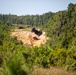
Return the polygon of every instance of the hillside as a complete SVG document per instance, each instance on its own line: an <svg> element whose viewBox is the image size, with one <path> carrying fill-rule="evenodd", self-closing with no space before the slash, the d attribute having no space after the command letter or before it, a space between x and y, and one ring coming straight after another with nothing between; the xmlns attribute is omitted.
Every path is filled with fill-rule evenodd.
<svg viewBox="0 0 76 75"><path fill-rule="evenodd" d="M61 11L51 14L38 15L26 16L9 15L1 14L0 17L0 75L47 75L45 74L52 75L76 75L76 4L69 3L67 10ZM30 32L26 31L28 32L25 31L28 30L32 28L33 27L40 28L43 32L45 31L47 36L49 39L47 42L45 39L46 43L44 44L39 46L39 47L35 46L33 47L34 46L25 45L25 47L22 41L23 38L25 42L30 40L25 40L25 39L28 33ZM38 40L39 38L34 37L34 39L36 39ZM19 28L23 28L23 30L22 30ZM11 36L11 35L15 35L16 36ZM31 35L30 38L32 38ZM30 22L32 21L33 23ZM17 40L19 39L20 41ZM19 29L17 29L18 27Z"/></svg>
<svg viewBox="0 0 76 75"><path fill-rule="evenodd" d="M52 40L50 42L50 46L54 48L63 48L68 49L69 48L75 50L76 48L75 44L76 46L76 16L75 18L76 14L76 4L69 3L71 4L68 5L68 9L64 11L60 11L55 14L53 18L50 18L50 19L47 24L46 27L48 30L48 36L50 36Z"/></svg>

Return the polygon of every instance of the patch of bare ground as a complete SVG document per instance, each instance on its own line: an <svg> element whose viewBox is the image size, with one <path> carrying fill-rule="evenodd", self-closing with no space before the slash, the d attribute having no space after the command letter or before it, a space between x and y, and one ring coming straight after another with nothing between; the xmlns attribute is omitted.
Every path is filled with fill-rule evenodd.
<svg viewBox="0 0 76 75"><path fill-rule="evenodd" d="M45 69L46 68L40 68L34 67L29 74L30 75L76 75L76 73L74 72L70 72L60 68L55 68L53 67Z"/></svg>
<svg viewBox="0 0 76 75"><path fill-rule="evenodd" d="M12 34L10 35L17 37L17 40L22 42L24 46L25 45L34 46L38 46L38 47L43 44L45 44L47 40L47 36L45 34L45 32L44 32L39 36L33 32L29 31L25 31L24 29L16 29L10 33Z"/></svg>

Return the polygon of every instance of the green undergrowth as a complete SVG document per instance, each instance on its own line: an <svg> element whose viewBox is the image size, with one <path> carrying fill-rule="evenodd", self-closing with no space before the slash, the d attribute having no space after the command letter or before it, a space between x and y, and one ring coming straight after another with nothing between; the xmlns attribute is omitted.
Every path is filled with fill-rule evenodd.
<svg viewBox="0 0 76 75"><path fill-rule="evenodd" d="M3 21L5 22L0 22L0 75L28 75L30 73L31 75L30 71L31 67L32 69L35 65L40 68L41 67L47 69L45 68L50 68L51 66L53 67L62 68L66 70L72 71L76 71L76 16L75 18L76 12L76 3L75 5L71 4L69 4L68 9L67 11L62 11L58 12L51 18L49 20L46 26L41 26L45 28L40 28L46 31L46 35L50 38L49 39L46 44L39 47L35 47L23 46L23 44L21 42L17 41L16 37L14 37L10 36L10 34L12 27L14 30L14 26L8 26L7 22ZM27 27L26 31L28 29Z"/></svg>

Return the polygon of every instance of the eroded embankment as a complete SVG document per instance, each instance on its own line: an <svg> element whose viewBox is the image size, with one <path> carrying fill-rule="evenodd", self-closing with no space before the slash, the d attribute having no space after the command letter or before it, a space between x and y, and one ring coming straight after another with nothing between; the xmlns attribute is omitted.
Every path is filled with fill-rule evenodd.
<svg viewBox="0 0 76 75"><path fill-rule="evenodd" d="M45 44L48 38L45 34L45 32L41 32L43 33L39 36L33 32L29 31L26 31L22 29L16 29L10 33L12 34L10 35L17 37L17 40L20 41L25 45L34 46L38 46L38 47L43 44Z"/></svg>

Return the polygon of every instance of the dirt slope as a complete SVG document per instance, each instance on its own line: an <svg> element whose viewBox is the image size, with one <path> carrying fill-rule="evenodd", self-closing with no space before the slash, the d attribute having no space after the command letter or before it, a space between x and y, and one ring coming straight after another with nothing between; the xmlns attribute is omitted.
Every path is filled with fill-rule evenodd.
<svg viewBox="0 0 76 75"><path fill-rule="evenodd" d="M26 31L22 29L16 29L10 33L12 34L10 35L17 37L17 40L22 41L22 42L24 45L37 46L39 47L40 45L45 44L48 38L47 37L45 34L45 32L41 33L43 34L39 36L35 34L35 33L30 31Z"/></svg>

